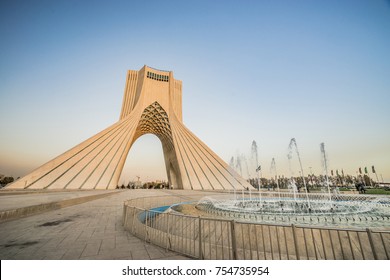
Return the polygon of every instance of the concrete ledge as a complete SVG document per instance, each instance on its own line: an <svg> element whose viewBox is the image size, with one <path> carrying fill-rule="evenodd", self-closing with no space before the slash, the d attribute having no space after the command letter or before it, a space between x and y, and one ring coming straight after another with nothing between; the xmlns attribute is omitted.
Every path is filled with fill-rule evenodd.
<svg viewBox="0 0 390 280"><path fill-rule="evenodd" d="M105 197L115 194L120 193L113 190L113 192L106 193L93 195L69 199L53 202L36 205L19 208L9 210L1 211L0 214L0 223L7 221L29 216L37 214L48 211L55 210L87 202Z"/></svg>

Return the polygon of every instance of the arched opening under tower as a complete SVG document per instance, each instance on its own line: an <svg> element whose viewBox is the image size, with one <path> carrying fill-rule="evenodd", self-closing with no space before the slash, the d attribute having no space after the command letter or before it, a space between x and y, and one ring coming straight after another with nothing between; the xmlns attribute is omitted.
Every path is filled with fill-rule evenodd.
<svg viewBox="0 0 390 280"><path fill-rule="evenodd" d="M248 189L252 186L242 178L185 126L182 119L182 81L174 79L173 72L164 71L145 66L138 71L128 70L120 118L117 122L36 169L29 174L11 184L9 188L22 189L113 189L134 179L143 176L142 180L167 179L171 189L206 190L231 190ZM143 136L143 141L136 141L145 134L153 134L161 141L156 146L162 147L163 160L161 156L161 147L151 156L142 156L132 155L139 149L133 149L140 145L146 145L138 151L153 152ZM165 166L165 177L163 172L164 168L159 167L157 173L147 173L153 171L155 165L160 166ZM149 162L143 162L149 158Z"/></svg>
<svg viewBox="0 0 390 280"><path fill-rule="evenodd" d="M161 141L156 135L149 133L141 136L134 142L127 156L118 184L119 187L135 186L140 188L144 183L151 182L159 183L168 181L165 165L163 150Z"/></svg>

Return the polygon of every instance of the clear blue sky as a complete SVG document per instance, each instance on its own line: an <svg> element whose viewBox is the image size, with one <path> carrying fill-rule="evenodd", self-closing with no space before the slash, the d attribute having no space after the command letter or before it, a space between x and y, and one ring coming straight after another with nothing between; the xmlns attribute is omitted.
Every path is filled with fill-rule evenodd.
<svg viewBox="0 0 390 280"><path fill-rule="evenodd" d="M291 138L296 137L306 174L311 166L316 174L321 173L320 143L324 141L328 156L330 169L344 169L345 173L356 174L357 168L374 165L386 181L390 179L390 1L221 1L47 1L9 0L0 2L0 132L0 174L21 176L105 128L118 120L127 69L139 70L144 64L160 69L173 70L176 78L183 81L183 110L184 122L193 132L226 161L239 154L249 155L252 141L256 139L259 149L259 159L265 175L269 174L271 159L275 158L279 173L287 174L287 148ZM162 179L166 176L159 139L147 134L135 144L125 165L126 178L133 180L137 174L142 180Z"/></svg>

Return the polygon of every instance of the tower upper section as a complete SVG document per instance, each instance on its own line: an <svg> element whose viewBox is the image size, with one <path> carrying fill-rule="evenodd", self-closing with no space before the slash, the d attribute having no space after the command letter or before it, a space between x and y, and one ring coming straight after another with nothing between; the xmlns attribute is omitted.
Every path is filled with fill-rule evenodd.
<svg viewBox="0 0 390 280"><path fill-rule="evenodd" d="M152 68L145 65L143 68L138 71L134 70L128 70L121 111L120 119L124 118L132 112L137 106L141 106L142 110L157 101L163 109L170 115L174 114L182 122L182 82L179 80L175 80L172 71L163 71Z"/></svg>

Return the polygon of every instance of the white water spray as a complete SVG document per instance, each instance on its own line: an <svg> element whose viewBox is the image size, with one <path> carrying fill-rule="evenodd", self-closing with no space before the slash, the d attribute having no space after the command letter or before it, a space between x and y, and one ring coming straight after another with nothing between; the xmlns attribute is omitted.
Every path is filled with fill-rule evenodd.
<svg viewBox="0 0 390 280"><path fill-rule="evenodd" d="M294 147L298 158L298 159L301 171L301 176L303 181L306 198L308 204L309 210L311 209L310 205L310 201L308 196L308 192L305 179L301 160L300 155L297 144L295 138L292 138L289 145L289 151L288 158L291 159L292 157L292 151Z"/></svg>
<svg viewBox="0 0 390 280"><path fill-rule="evenodd" d="M321 143L320 145L321 155L322 163L323 167L324 175L326 179L326 185L328 193L329 199L330 206L332 204L330 188L329 184L328 173L328 168L326 155L325 151L325 147L324 143Z"/></svg>

